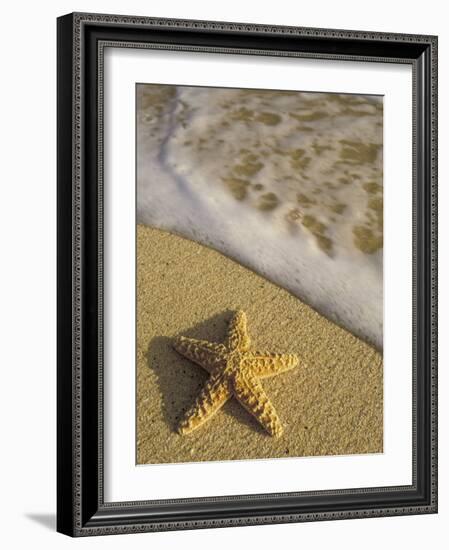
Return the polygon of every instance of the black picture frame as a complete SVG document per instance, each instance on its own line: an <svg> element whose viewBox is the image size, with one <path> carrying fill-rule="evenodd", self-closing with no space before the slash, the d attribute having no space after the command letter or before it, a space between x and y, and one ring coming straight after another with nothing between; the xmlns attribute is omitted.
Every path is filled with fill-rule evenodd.
<svg viewBox="0 0 449 550"><path fill-rule="evenodd" d="M57 262L58 272L57 295L58 306L57 447L57 531L72 536L80 536L292 522L428 513L437 513L437 37L432 36L275 26L76 13L59 17L57 23L58 141ZM170 49L214 51L224 47L227 54L250 53L254 55L292 55L315 58L404 63L411 64L413 73L413 236L413 484L405 486L274 494L153 501L131 502L105 503L103 496L103 442L102 285L103 277L102 254L102 125L101 114L102 88L102 46L106 42L128 47L137 43L142 47L154 45Z"/></svg>

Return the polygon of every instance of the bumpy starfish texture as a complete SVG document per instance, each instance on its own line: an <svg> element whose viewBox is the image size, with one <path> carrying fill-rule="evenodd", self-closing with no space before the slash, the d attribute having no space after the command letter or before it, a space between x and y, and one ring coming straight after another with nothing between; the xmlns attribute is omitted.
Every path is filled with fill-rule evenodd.
<svg viewBox="0 0 449 550"><path fill-rule="evenodd" d="M230 321L228 333L224 343L220 344L181 336L175 339L174 348L181 354L202 367L211 375L193 405L186 413L178 427L179 434L188 434L202 425L214 415L231 397L235 397L248 412L253 415L271 436L281 436L283 428L277 413L264 391L259 379L274 376L298 366L298 355L292 354L266 353L249 351L250 341L247 330L246 314L239 310Z"/></svg>

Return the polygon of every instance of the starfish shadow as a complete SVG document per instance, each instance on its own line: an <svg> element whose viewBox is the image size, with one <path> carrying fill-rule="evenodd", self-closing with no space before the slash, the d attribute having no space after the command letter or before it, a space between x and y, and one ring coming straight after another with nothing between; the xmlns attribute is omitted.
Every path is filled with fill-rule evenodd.
<svg viewBox="0 0 449 550"><path fill-rule="evenodd" d="M156 375L162 398L162 405L164 418L172 431L176 431L179 422L185 412L193 403L200 390L208 379L208 373L200 366L183 357L172 348L172 338L161 336L157 336L150 341L147 352L147 365ZM228 322L234 312L227 310L180 332L180 335L222 343L227 333ZM265 434L264 430L254 418L232 397L218 414L228 414L232 416L240 423L246 424L256 433Z"/></svg>

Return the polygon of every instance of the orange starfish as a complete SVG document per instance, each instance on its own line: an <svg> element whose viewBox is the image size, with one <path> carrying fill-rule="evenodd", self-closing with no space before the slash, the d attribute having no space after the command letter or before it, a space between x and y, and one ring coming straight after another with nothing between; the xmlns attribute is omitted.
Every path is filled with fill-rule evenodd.
<svg viewBox="0 0 449 550"><path fill-rule="evenodd" d="M201 366L210 373L210 377L191 408L187 411L178 428L179 434L187 434L198 428L216 413L233 395L247 411L252 414L271 436L280 436L284 429L273 406L264 391L259 379L273 376L296 367L299 361L295 354L262 353L249 351L250 343L246 325L246 314L239 310L230 321L228 335L223 345L181 336L175 339L174 348L181 354Z"/></svg>

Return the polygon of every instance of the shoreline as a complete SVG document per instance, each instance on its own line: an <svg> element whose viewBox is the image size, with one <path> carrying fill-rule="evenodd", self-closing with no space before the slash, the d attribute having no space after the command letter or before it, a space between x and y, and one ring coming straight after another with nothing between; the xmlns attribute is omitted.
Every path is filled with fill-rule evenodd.
<svg viewBox="0 0 449 550"><path fill-rule="evenodd" d="M383 344L382 151L382 102L366 96L346 96L297 92L292 94L222 89L192 88L187 86L143 85L139 87L138 115L137 190L139 199L137 213L138 221L165 231L174 231L184 237L215 249L289 291L328 318L381 349Z"/></svg>

